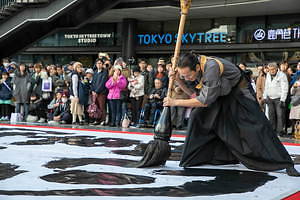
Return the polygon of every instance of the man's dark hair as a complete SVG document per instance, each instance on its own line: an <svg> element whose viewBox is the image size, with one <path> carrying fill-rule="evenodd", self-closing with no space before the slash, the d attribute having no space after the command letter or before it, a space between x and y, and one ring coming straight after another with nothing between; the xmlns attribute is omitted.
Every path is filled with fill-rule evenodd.
<svg viewBox="0 0 300 200"><path fill-rule="evenodd" d="M104 59L100 58L97 58L95 62L96 63L99 61L103 62L101 63L104 64L105 63Z"/></svg>
<svg viewBox="0 0 300 200"><path fill-rule="evenodd" d="M145 62L147 65L147 61L146 60L142 58L143 59L139 59L138 62L138 63Z"/></svg>
<svg viewBox="0 0 300 200"><path fill-rule="evenodd" d="M199 64L198 56L196 54L192 53L187 53L182 56L181 57L179 61L178 66L179 68L183 68L187 67L191 70L194 71L196 71L196 67L198 63Z"/></svg>

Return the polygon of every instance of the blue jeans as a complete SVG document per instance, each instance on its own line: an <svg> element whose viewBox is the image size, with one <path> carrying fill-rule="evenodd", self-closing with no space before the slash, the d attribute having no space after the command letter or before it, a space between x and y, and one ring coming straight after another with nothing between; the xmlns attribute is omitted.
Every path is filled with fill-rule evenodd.
<svg viewBox="0 0 300 200"><path fill-rule="evenodd" d="M121 104L121 100L119 99L111 99L110 101L109 99L109 104L111 112L111 124L115 125L119 125L120 124L121 116L121 109L122 111Z"/></svg>
<svg viewBox="0 0 300 200"><path fill-rule="evenodd" d="M29 104L28 103L24 103L23 105L24 107L24 111L23 118L25 121L27 117L29 112ZM15 112L18 113L22 112L21 111L21 106L22 104L21 103L17 103Z"/></svg>

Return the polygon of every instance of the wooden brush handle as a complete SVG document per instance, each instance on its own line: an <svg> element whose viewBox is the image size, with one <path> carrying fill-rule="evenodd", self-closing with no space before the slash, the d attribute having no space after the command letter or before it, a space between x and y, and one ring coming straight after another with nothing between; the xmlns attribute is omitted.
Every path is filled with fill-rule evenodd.
<svg viewBox="0 0 300 200"><path fill-rule="evenodd" d="M191 3L192 0L182 0L180 1L181 7L181 13L180 22L179 26L178 33L174 55L172 65L172 70L175 71L178 63L179 57L182 41L182 37L184 30L186 19ZM169 80L168 90L167 97L171 97L172 89L174 84L174 80L175 78L173 75Z"/></svg>

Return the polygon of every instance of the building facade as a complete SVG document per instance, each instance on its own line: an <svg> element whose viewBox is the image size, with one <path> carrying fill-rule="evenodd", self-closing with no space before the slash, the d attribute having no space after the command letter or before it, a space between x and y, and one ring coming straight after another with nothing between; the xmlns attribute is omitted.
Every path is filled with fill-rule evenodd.
<svg viewBox="0 0 300 200"><path fill-rule="evenodd" d="M136 18L128 18L118 22L109 22L89 23L79 29L74 29L60 30L45 37L17 55L12 56L17 62L32 63L37 62L42 60L45 64L55 63L60 64L66 64L73 60L78 60L84 63L85 66L91 66L97 56L98 52L107 52L113 57L122 56L126 58L134 57L148 59L151 63L155 63L159 57L163 57L168 60L172 55L174 50L177 37L178 19L155 21L147 21ZM222 57L230 60L235 63L243 62L250 66L254 66L272 61L280 62L287 61L292 64L300 61L300 13L290 14L238 17L210 18L189 18L186 23L185 31L182 41L182 51L187 52L193 49L196 53Z"/></svg>

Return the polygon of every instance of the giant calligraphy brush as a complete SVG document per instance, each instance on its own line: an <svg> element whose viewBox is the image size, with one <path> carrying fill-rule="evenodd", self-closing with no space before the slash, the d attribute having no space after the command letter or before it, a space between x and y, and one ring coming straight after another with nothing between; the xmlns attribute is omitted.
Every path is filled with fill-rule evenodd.
<svg viewBox="0 0 300 200"><path fill-rule="evenodd" d="M154 130L155 135L154 136L154 140L150 141L141 161L136 166L140 168L164 165L166 161L169 157L171 153L171 148L169 144L169 141L172 134L171 111L170 107L164 107L163 111L157 124ZM181 10L181 15L176 44L172 66L173 71L176 71L176 69L179 57L185 23L188 12L191 5L191 0L180 0ZM167 97L171 97L171 94L174 82L174 76L171 76L169 82Z"/></svg>

